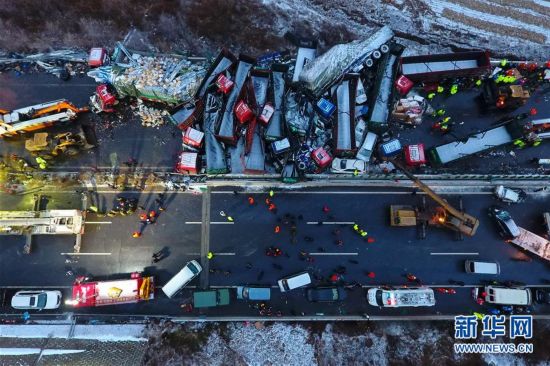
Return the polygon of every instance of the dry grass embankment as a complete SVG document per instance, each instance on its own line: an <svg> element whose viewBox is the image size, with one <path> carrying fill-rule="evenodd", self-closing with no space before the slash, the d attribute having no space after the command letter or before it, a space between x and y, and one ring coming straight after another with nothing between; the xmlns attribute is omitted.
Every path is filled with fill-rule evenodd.
<svg viewBox="0 0 550 366"><path fill-rule="evenodd" d="M284 47L286 44L276 25L280 15L291 30L303 35L317 37L322 48L351 40L352 36L344 26L335 26L328 23L315 30L306 22L293 19L290 14L276 14L272 6L265 5L259 0L166 0L154 2L146 0L74 0L70 2L55 0L42 0L38 7L36 0L0 0L0 50L26 52L33 52L66 47L89 48L95 46L112 46L114 42L123 38L130 29L134 28L146 35L153 44L162 51L187 50L195 54L208 54L221 47L228 47L237 52L255 54Z"/></svg>

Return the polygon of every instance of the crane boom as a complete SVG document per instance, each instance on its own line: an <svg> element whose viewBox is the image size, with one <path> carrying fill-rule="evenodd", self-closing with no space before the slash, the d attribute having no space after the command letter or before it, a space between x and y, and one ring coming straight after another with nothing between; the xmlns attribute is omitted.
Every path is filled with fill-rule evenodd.
<svg viewBox="0 0 550 366"><path fill-rule="evenodd" d="M436 193L428 186L425 184L418 178L406 170L406 168L396 161L392 163L401 170L405 176L412 181L432 199L440 205L452 218L447 220L447 224L452 227L469 236L473 236L476 232L479 225L479 220L476 218L468 214L458 210L451 205L444 199Z"/></svg>

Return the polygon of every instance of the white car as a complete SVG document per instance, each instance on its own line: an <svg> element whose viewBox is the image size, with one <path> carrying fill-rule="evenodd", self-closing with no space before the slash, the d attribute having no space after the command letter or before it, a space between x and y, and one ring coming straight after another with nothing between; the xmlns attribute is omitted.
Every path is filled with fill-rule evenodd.
<svg viewBox="0 0 550 366"><path fill-rule="evenodd" d="M496 187L494 192L497 198L504 202L511 203L516 203L524 201L526 197L525 191L518 189L514 189L508 188L501 185Z"/></svg>
<svg viewBox="0 0 550 366"><path fill-rule="evenodd" d="M357 171L358 174L365 174L367 170L367 163L364 161L356 159L346 159L334 158L332 162L332 172L337 173L352 174Z"/></svg>
<svg viewBox="0 0 550 366"><path fill-rule="evenodd" d="M62 293L56 290L32 290L28 291L19 291L11 298L11 306L16 309L27 310L58 309L61 303Z"/></svg>

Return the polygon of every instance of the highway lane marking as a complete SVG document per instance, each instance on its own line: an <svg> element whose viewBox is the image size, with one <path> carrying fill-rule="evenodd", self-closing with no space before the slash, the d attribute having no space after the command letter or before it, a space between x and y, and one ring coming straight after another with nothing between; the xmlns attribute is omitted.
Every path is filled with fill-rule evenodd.
<svg viewBox="0 0 550 366"><path fill-rule="evenodd" d="M112 224L112 221L85 221L85 224Z"/></svg>
<svg viewBox="0 0 550 366"><path fill-rule="evenodd" d="M210 222L210 224L234 224L234 222ZM185 224L202 224L202 222L185 222Z"/></svg>
<svg viewBox="0 0 550 366"><path fill-rule="evenodd" d="M347 255L356 256L359 254L356 252L316 252L314 253L309 253L309 255L322 256L328 256Z"/></svg>
<svg viewBox="0 0 550 366"><path fill-rule="evenodd" d="M92 253L94 252L82 253L72 253L66 252L68 253L60 253L60 255L65 255L82 256L80 255L87 256L103 256L112 255L112 253L108 252L98 252Z"/></svg>
<svg viewBox="0 0 550 366"><path fill-rule="evenodd" d="M215 257L216 255L220 256L234 256L237 254L235 253L217 253L215 252L213 253Z"/></svg>
<svg viewBox="0 0 550 366"><path fill-rule="evenodd" d="M431 252L430 255L479 255L479 253L471 252L472 253L465 252L467 253L458 253L460 252L451 253L433 252Z"/></svg>
<svg viewBox="0 0 550 366"><path fill-rule="evenodd" d="M333 225L345 224L346 225L352 225L356 223L354 222L343 222L325 221L321 221L322 224ZM317 221L309 221L311 222L307 222L307 224L312 225L316 225L320 223Z"/></svg>

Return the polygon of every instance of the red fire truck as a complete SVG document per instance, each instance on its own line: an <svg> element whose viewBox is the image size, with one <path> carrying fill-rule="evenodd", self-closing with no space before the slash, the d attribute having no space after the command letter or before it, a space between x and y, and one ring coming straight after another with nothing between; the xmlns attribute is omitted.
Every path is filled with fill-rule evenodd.
<svg viewBox="0 0 550 366"><path fill-rule="evenodd" d="M76 307L91 307L109 305L134 303L142 301L151 300L154 298L154 278L142 276L141 274L136 272L131 274L131 278L127 279L103 281L95 281L84 278L77 279L73 286L72 293L72 300L67 301L67 303Z"/></svg>

